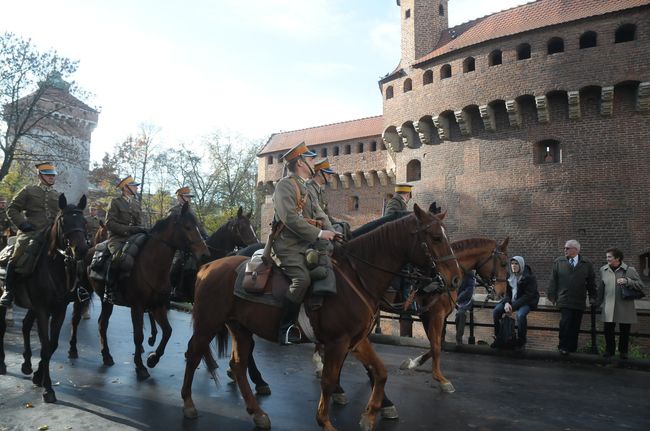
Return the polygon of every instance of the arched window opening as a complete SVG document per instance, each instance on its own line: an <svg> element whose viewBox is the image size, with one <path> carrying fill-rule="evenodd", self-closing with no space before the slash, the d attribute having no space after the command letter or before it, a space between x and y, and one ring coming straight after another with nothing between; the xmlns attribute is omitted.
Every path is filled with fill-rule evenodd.
<svg viewBox="0 0 650 431"><path fill-rule="evenodd" d="M517 60L531 59L531 48L530 44L526 43L522 43L524 44L520 44L517 48Z"/></svg>
<svg viewBox="0 0 650 431"><path fill-rule="evenodd" d="M451 65L447 64L446 64L442 66L440 70L440 75L441 79L446 79L451 77L452 76L451 69Z"/></svg>
<svg viewBox="0 0 650 431"><path fill-rule="evenodd" d="M442 5L443 4L439 5L439 16L444 16L445 14L444 6Z"/></svg>
<svg viewBox="0 0 650 431"><path fill-rule="evenodd" d="M364 145L363 142L359 142L357 145L357 153L363 153L364 149Z"/></svg>
<svg viewBox="0 0 650 431"><path fill-rule="evenodd" d="M371 144L370 151L373 152L377 151L377 143L376 141L372 141Z"/></svg>
<svg viewBox="0 0 650 431"><path fill-rule="evenodd" d="M273 161L273 156L271 155L270 154L267 158L267 164L269 165L273 164L274 160Z"/></svg>
<svg viewBox="0 0 650 431"><path fill-rule="evenodd" d="M338 146L335 146L333 149L333 155L335 156L339 156L339 153L340 151Z"/></svg>
<svg viewBox="0 0 650 431"><path fill-rule="evenodd" d="M348 210L351 211L357 211L359 210L360 202L359 196L352 196L349 198L348 205Z"/></svg>
<svg viewBox="0 0 650 431"><path fill-rule="evenodd" d="M421 178L421 164L419 160L414 160L409 161L407 165L406 177L407 182L415 181L419 181Z"/></svg>
<svg viewBox="0 0 650 431"><path fill-rule="evenodd" d="M550 55L558 53L564 52L564 42L562 38L557 37L553 37L548 41L547 48L547 53Z"/></svg>
<svg viewBox="0 0 650 431"><path fill-rule="evenodd" d="M345 149L344 154L346 155L350 155L351 153L351 146L352 145L348 144L346 146L345 144Z"/></svg>
<svg viewBox="0 0 650 431"><path fill-rule="evenodd" d="M475 71L475 59L472 57L467 57L463 62L463 72L466 73Z"/></svg>
<svg viewBox="0 0 650 431"><path fill-rule="evenodd" d="M327 157L328 153L328 149L326 148L322 148L321 151L321 157Z"/></svg>
<svg viewBox="0 0 650 431"><path fill-rule="evenodd" d="M615 43L620 43L627 42L635 40L636 29L636 25L632 24L623 24L616 30L615 35Z"/></svg>
<svg viewBox="0 0 650 431"><path fill-rule="evenodd" d="M427 85L432 83L433 81L433 71L431 70L426 70L423 75L423 85Z"/></svg>
<svg viewBox="0 0 650 431"><path fill-rule="evenodd" d="M534 149L534 164L541 164L560 163L562 159L560 142L556 140L548 139L550 140L544 140L536 143Z"/></svg>
<svg viewBox="0 0 650 431"><path fill-rule="evenodd" d="M650 280L650 252L649 252L642 254L640 257L640 264L641 262L639 273L644 281L646 281Z"/></svg>
<svg viewBox="0 0 650 431"><path fill-rule="evenodd" d="M584 49L594 47L598 46L597 45L597 33L593 31L587 31L580 36L579 43L579 47L580 49Z"/></svg>
<svg viewBox="0 0 650 431"><path fill-rule="evenodd" d="M407 78L404 82L403 88L403 92L408 92L412 90L412 80L409 78Z"/></svg>
<svg viewBox="0 0 650 431"><path fill-rule="evenodd" d="M488 61L489 66L493 66L502 64L502 51L500 50L494 50L489 54Z"/></svg>
<svg viewBox="0 0 650 431"><path fill-rule="evenodd" d="M388 86L386 89L386 100L394 98L393 97L393 88L392 86Z"/></svg>

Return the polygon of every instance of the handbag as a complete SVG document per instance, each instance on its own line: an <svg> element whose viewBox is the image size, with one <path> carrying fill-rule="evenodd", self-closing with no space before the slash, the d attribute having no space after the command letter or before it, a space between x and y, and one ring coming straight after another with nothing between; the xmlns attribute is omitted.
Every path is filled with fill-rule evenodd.
<svg viewBox="0 0 650 431"><path fill-rule="evenodd" d="M625 300L634 300L643 298L646 295L642 292L644 291L634 289L626 285L622 285L621 287L620 294L622 299Z"/></svg>

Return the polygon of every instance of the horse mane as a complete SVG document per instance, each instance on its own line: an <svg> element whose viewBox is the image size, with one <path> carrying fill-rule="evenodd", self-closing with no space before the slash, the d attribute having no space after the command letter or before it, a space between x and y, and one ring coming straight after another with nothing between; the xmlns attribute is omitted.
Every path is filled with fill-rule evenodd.
<svg viewBox="0 0 650 431"><path fill-rule="evenodd" d="M149 233L160 233L164 231L168 226L170 222L174 221L179 219L190 218L194 224L198 224L197 220L191 212L188 211L184 214L171 214L164 218L157 221L151 229Z"/></svg>
<svg viewBox="0 0 650 431"><path fill-rule="evenodd" d="M398 211L371 221L352 231L350 237L355 238L371 231L378 228L386 223L399 219L413 213L409 211Z"/></svg>
<svg viewBox="0 0 650 431"><path fill-rule="evenodd" d="M414 213L409 212L403 212L387 216L371 222L373 227L366 232L355 237L348 242L342 245L342 248L349 251L354 251L355 255L368 256L386 247L394 231L400 226L409 222L411 218L406 216Z"/></svg>
<svg viewBox="0 0 650 431"><path fill-rule="evenodd" d="M459 253L469 249L485 246L485 245L495 243L495 245L499 245L496 241L492 239L483 237L475 237L473 238L469 238L462 240L456 241L451 244L453 249L454 253Z"/></svg>

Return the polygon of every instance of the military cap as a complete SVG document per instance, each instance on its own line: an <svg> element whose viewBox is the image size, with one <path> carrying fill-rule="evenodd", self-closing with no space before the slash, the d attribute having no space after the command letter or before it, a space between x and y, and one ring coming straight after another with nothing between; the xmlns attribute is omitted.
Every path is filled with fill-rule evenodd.
<svg viewBox="0 0 650 431"><path fill-rule="evenodd" d="M136 182L135 182L134 178L130 175L129 175L118 183L116 187L120 189L122 189L127 186L139 186L140 184Z"/></svg>
<svg viewBox="0 0 650 431"><path fill-rule="evenodd" d="M395 187L395 192L398 193L411 193L413 189L413 186L409 184L403 183L401 184L396 184Z"/></svg>
<svg viewBox="0 0 650 431"><path fill-rule="evenodd" d="M285 162L289 162L295 159L300 156L305 157L316 157L316 153L309 150L304 141L303 141L292 148L285 153L282 157Z"/></svg>
<svg viewBox="0 0 650 431"><path fill-rule="evenodd" d="M178 196L190 197L194 197L194 196L191 192L190 188L186 186L185 186L178 189L175 194Z"/></svg>
<svg viewBox="0 0 650 431"><path fill-rule="evenodd" d="M44 163L39 163L34 166L37 168L39 174L46 175L57 175L56 167L51 163L47 162L42 162Z"/></svg>
<svg viewBox="0 0 650 431"><path fill-rule="evenodd" d="M321 171L328 174L335 174L335 172L331 169L331 165L327 158L325 158L316 162L314 166L314 172L317 173Z"/></svg>

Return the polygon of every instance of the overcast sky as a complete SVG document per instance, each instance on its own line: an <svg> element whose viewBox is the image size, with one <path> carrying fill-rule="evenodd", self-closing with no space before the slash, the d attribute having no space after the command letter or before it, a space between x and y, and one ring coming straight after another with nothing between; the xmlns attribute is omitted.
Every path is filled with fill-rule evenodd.
<svg viewBox="0 0 650 431"><path fill-rule="evenodd" d="M298 129L381 114L382 104L377 82L380 77L393 70L399 61L399 8L394 0L22 0L2 2L2 29L32 40L42 50L53 48L63 55L81 61L73 80L95 96L87 103L100 109L99 124L92 136L91 157L96 161L117 142L136 132L140 123L154 124L161 129L157 139L163 146L197 143L201 137L216 129L229 130L251 138L262 139L274 132ZM524 0L450 0L449 5L450 26L528 2Z"/></svg>

